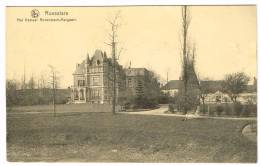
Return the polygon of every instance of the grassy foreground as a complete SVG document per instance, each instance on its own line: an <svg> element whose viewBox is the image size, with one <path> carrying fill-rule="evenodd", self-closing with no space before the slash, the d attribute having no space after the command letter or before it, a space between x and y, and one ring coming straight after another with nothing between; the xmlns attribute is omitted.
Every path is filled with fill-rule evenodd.
<svg viewBox="0 0 260 166"><path fill-rule="evenodd" d="M256 143L250 141L241 134L242 127L250 122L245 121L201 119L193 119L186 121L182 121L182 118L174 117L168 117L150 116L118 114L114 116L110 113L65 113L63 114L58 114L55 119L52 114L8 114L7 119L7 155L8 161L40 161L53 162L57 161L86 162L248 162L256 162L257 151L257 147Z"/></svg>
<svg viewBox="0 0 260 166"><path fill-rule="evenodd" d="M83 103L81 104L60 104L56 105L56 111L57 113L62 112L64 113L69 112L111 112L112 106L113 105L107 104L91 104ZM48 112L52 113L53 111L53 105L34 105L30 106L19 106L7 107L7 112L23 113L24 112L44 112L42 113ZM118 105L117 108L118 109L119 109Z"/></svg>

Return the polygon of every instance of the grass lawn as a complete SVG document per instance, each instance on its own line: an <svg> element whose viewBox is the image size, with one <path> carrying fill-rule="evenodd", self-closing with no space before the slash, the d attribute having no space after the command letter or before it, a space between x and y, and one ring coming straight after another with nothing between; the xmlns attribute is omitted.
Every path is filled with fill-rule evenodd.
<svg viewBox="0 0 260 166"><path fill-rule="evenodd" d="M242 127L250 121L228 120L194 119L182 122L182 118L170 117L134 115L118 114L114 116L110 113L76 113L70 113L58 114L55 119L52 114L7 114L7 155L8 161L41 161L52 162L56 161L87 162L248 162L256 162L257 151L257 147L256 143L250 141L241 134Z"/></svg>
<svg viewBox="0 0 260 166"><path fill-rule="evenodd" d="M91 104L83 103L81 104L57 104L56 107L56 111L57 113L64 112L111 112L112 108L112 105L108 104ZM14 113L31 112L53 112L53 105L34 105L30 106L18 106L8 107L7 110L9 113L16 112ZM119 109L118 105L117 108L118 109Z"/></svg>

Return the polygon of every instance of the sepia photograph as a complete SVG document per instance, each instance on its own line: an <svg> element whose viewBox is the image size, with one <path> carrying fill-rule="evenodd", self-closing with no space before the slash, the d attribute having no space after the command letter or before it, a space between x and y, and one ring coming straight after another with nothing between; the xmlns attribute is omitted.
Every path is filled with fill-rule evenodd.
<svg viewBox="0 0 260 166"><path fill-rule="evenodd" d="M39 162L128 163L257 163L257 21L257 5L155 5L89 6L5 6L5 61L6 119L6 153L6 160L11 163L22 162Z"/></svg>

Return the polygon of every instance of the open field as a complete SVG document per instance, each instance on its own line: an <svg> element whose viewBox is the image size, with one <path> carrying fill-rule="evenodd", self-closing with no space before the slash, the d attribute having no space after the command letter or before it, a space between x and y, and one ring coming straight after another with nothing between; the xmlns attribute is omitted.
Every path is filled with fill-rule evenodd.
<svg viewBox="0 0 260 166"><path fill-rule="evenodd" d="M112 110L112 105L108 104L91 104L83 103L81 104L60 104L56 105L56 111L57 113L76 112L111 112ZM8 107L7 109L8 113L14 112L18 113L27 112L53 112L53 105L34 105L30 106L18 106ZM116 108L119 109L119 107Z"/></svg>
<svg viewBox="0 0 260 166"><path fill-rule="evenodd" d="M122 114L118 114L114 116L110 113L92 113L77 112L71 113L58 114L56 118L51 114L7 114L7 153L8 161L45 161L49 162L60 161L87 162L248 162L256 162L257 151L257 147L256 143L249 140L241 134L241 128L252 121L238 121L210 119L193 119L185 121L178 117L168 117Z"/></svg>

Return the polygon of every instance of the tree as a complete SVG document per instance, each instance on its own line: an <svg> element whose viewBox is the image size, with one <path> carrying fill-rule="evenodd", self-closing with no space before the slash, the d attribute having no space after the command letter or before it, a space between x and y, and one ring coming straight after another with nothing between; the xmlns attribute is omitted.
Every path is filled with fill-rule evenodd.
<svg viewBox="0 0 260 166"><path fill-rule="evenodd" d="M56 90L58 86L57 72L54 67L55 66L49 65L50 70L51 74L50 83L52 87L52 94L53 106L54 116L56 116Z"/></svg>
<svg viewBox="0 0 260 166"><path fill-rule="evenodd" d="M36 90L36 83L34 75L32 74L29 80L27 86L28 84L28 88L27 91L28 95L26 95L26 90L25 92L24 90L25 94L24 92L23 95L24 102L30 105L34 105L38 103L37 96L38 98L35 88Z"/></svg>
<svg viewBox="0 0 260 166"><path fill-rule="evenodd" d="M50 92L49 90L51 86L47 84L49 83L48 82L47 73L46 73L43 71L42 71L38 79L38 104L46 104L48 103L49 105L50 98L51 94L50 96Z"/></svg>
<svg viewBox="0 0 260 166"><path fill-rule="evenodd" d="M7 106L12 106L16 104L17 104L18 100L17 95L17 81L15 80L7 80L6 83L6 102Z"/></svg>
<svg viewBox="0 0 260 166"><path fill-rule="evenodd" d="M210 92L210 89L209 82L204 82L200 84L200 97L202 101L203 106L205 103L205 99Z"/></svg>
<svg viewBox="0 0 260 166"><path fill-rule="evenodd" d="M112 57L113 82L113 94L112 109L112 113L115 114L116 112L116 98L117 98L116 94L117 80L116 76L117 72L116 71L117 61L121 53L122 49L117 52L117 48L118 42L117 40L118 36L118 29L120 25L118 19L119 21L120 16L120 12L117 12L113 19L108 19L107 21L111 27L111 31L109 34L109 43L105 43L111 47Z"/></svg>
<svg viewBox="0 0 260 166"><path fill-rule="evenodd" d="M38 87L40 89L44 89L49 87L47 83L46 73L45 72L41 72L40 77L39 75L38 84L39 82Z"/></svg>
<svg viewBox="0 0 260 166"><path fill-rule="evenodd" d="M213 85L212 86L212 81L209 80L209 79L205 79L202 81L200 81L200 87L199 85L200 91L200 98L202 101L203 106L205 103L205 99L208 95L209 93L213 93L216 88L217 87L212 87Z"/></svg>
<svg viewBox="0 0 260 166"><path fill-rule="evenodd" d="M27 87L28 86L26 82L26 79L25 74L24 74L21 79L21 89L24 91Z"/></svg>
<svg viewBox="0 0 260 166"><path fill-rule="evenodd" d="M191 18L188 6L183 6L182 9L182 61L182 85L179 92L178 97L179 95L180 100L177 100L177 104L179 105L181 110L186 114L188 110L193 109L197 104L198 106L198 90L199 84L197 76L195 70L195 66L196 48L194 44L193 47L190 46L188 38L188 30L190 25L191 19Z"/></svg>
<svg viewBox="0 0 260 166"><path fill-rule="evenodd" d="M29 80L28 84L28 88L32 90L35 89L36 84L35 81L33 74Z"/></svg>
<svg viewBox="0 0 260 166"><path fill-rule="evenodd" d="M25 58L24 61L24 66L22 78L21 84L22 82L21 87L21 88L23 91L27 88L26 79L26 70L25 65L26 67L25 62Z"/></svg>
<svg viewBox="0 0 260 166"><path fill-rule="evenodd" d="M235 104L237 97L239 97L239 94L246 90L247 88L248 82L250 81L250 77L243 72L239 72L235 73L226 75L224 80L222 84L223 91L228 94L231 99Z"/></svg>

